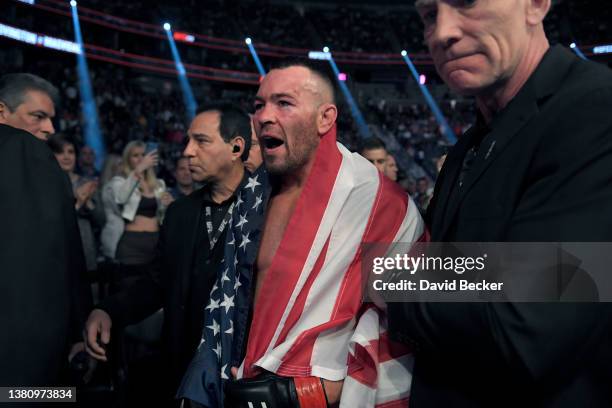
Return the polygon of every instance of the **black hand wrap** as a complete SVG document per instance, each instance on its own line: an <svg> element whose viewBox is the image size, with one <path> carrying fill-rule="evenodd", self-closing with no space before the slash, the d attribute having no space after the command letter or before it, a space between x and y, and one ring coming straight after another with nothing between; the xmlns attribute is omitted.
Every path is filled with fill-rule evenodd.
<svg viewBox="0 0 612 408"><path fill-rule="evenodd" d="M224 404L225 408L298 408L300 407L293 378L283 377L270 373L264 373L252 378L226 382L225 387L225 400Z"/></svg>

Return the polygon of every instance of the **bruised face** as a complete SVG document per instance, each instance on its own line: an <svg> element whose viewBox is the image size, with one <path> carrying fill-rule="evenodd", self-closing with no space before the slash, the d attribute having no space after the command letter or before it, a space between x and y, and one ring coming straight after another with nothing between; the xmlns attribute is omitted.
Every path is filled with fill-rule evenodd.
<svg viewBox="0 0 612 408"><path fill-rule="evenodd" d="M6 104L0 101L0 123L24 130L30 133L40 139L46 141L55 131L52 120L55 115L54 103L50 97L45 93L40 91L30 90L25 93L22 103L16 107L15 111L11 111Z"/></svg>
<svg viewBox="0 0 612 408"><path fill-rule="evenodd" d="M529 26L526 19L527 0L417 0L416 6L424 26L424 38L438 72L447 85L455 91L465 95L477 95L502 87L515 72L526 50L529 38Z"/></svg>
<svg viewBox="0 0 612 408"><path fill-rule="evenodd" d="M58 153L54 153L55 156L62 170L68 173L73 172L75 167L76 157L75 149L73 145L69 143L65 143L62 147L62 151Z"/></svg>
<svg viewBox="0 0 612 408"><path fill-rule="evenodd" d="M288 68L271 70L264 78L257 93L253 118L254 124L262 155L268 171L273 174L281 175L294 173L307 165L314 157L314 153L320 141L317 125L317 110L321 103L320 87L315 77L306 67L294 66Z"/></svg>
<svg viewBox="0 0 612 408"><path fill-rule="evenodd" d="M220 113L217 111L205 111L194 118L188 131L188 144L184 151L184 156L188 158L189 167L193 180L200 182L215 182L224 179L226 175L231 172L234 160L239 157L239 153L232 153L233 144L225 142L220 133Z"/></svg>

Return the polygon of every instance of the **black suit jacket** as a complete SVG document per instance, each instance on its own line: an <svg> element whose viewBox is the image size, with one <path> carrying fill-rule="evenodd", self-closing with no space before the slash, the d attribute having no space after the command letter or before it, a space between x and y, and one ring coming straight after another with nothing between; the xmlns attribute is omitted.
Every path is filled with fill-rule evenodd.
<svg viewBox="0 0 612 408"><path fill-rule="evenodd" d="M80 341L83 323L91 306L91 293L86 280L86 272L76 218L72 189L68 177L60 168L55 158L46 144L29 133L0 124L0 213L3 217L0 246L0 386L41 386L58 384L61 369L66 366L70 342Z"/></svg>
<svg viewBox="0 0 612 408"><path fill-rule="evenodd" d="M433 241L457 242L534 241L551 242L612 241L612 72L605 67L578 59L570 51L558 46L549 50L535 72L509 105L495 117L490 126L492 130L483 141L460 194L451 196L465 155L472 143L473 131L463 135L449 154L439 177L427 217ZM411 404L413 408L447 406L459 407L536 406L541 407L612 406L612 345L610 333L612 314L608 304L453 303L407 303L389 305L390 329L397 339L412 344L416 352Z"/></svg>
<svg viewBox="0 0 612 408"><path fill-rule="evenodd" d="M200 189L188 196L179 199L169 206L160 233L155 260L151 265L146 276L135 283L125 291L106 299L96 307L106 311L112 318L114 324L120 327L138 322L162 307L164 308L163 342L164 352L164 359L170 372L167 376L168 392L174 393L195 350L187 346L187 311L190 293L190 280L196 255L202 203L204 198L204 189ZM204 293L209 293L216 276L216 268L210 268L210 279Z"/></svg>

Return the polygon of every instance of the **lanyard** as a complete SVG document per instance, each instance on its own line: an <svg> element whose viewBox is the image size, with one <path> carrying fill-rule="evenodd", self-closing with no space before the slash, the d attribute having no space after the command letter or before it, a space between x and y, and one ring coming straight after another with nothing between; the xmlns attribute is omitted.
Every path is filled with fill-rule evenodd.
<svg viewBox="0 0 612 408"><path fill-rule="evenodd" d="M212 251L219 238L223 232L227 224L231 218L235 203L232 203L225 215L217 231L213 234L212 215L212 211L210 206L205 206L206 228L209 240L210 250Z"/></svg>

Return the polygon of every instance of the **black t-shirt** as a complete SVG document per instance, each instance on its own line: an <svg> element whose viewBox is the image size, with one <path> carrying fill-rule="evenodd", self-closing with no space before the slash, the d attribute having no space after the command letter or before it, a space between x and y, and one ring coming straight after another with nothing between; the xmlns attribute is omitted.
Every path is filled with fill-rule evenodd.
<svg viewBox="0 0 612 408"><path fill-rule="evenodd" d="M231 205L237 199L234 195L220 204L216 203L211 199L210 190L205 191L199 219L197 246L194 256L189 295L189 308L187 314L187 340L189 344L189 350L196 350L202 336L204 317L204 309L209 302L210 292L216 278L218 269L224 255L224 245L229 223L225 227L211 252L206 225L205 209L208 205L211 209L211 218L214 236L218 230Z"/></svg>

